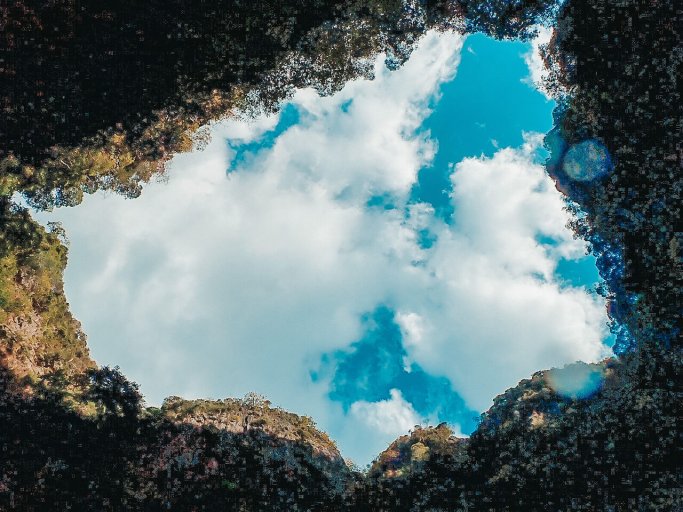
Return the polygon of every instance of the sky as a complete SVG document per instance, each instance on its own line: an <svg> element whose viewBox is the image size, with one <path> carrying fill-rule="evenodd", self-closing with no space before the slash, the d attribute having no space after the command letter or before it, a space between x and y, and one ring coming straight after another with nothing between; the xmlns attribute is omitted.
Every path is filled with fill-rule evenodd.
<svg viewBox="0 0 683 512"><path fill-rule="evenodd" d="M496 395L539 370L577 361L596 361L610 354L604 300L591 291L598 278L593 259L565 227L569 218L562 199L543 169L542 134L551 129L553 102L534 86L540 75L537 43L497 42L484 37L428 33L405 66L391 73L378 57L374 80L352 81L334 96L321 98L312 89L299 90L277 115L250 120L228 119L210 124L211 142L204 150L174 157L164 180L147 185L140 198L130 200L105 192L86 197L80 206L35 214L41 222L61 221L71 242L64 286L74 315L83 323L92 355L100 364L115 365L140 385L148 404L159 405L165 396L224 398L258 392L287 410L312 417L337 443L343 455L364 466L397 437L418 424L448 422L457 434L468 435Z"/></svg>

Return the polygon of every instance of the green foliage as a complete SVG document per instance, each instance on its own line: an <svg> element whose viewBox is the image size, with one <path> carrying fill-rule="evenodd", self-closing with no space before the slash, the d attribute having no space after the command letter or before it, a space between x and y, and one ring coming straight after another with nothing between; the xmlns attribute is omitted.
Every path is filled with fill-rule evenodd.
<svg viewBox="0 0 683 512"><path fill-rule="evenodd" d="M423 464L412 464L409 471L374 473L374 478L357 495L352 507L364 510L605 510L673 510L681 504L680 467L681 447L676 445L680 434L681 394L657 389L639 389L631 383L627 363L605 362L605 382L599 394L584 400L566 399L555 394L548 380L548 372L540 372L496 398L494 405L484 416L482 424L469 440L458 443L450 450L433 451ZM388 451L407 443L405 437L392 444ZM542 422L533 421L541 416Z"/></svg>
<svg viewBox="0 0 683 512"><path fill-rule="evenodd" d="M536 26L540 24L549 24L561 2L557 0L457 0L455 3L464 17L466 30L470 32L482 32L500 39L528 39L536 34Z"/></svg>
<svg viewBox="0 0 683 512"><path fill-rule="evenodd" d="M465 441L454 436L452 431L445 422L437 426L423 428L418 426L408 435L402 436L395 441L372 462L367 476L371 479L394 478L406 478L415 471L420 469L434 456L452 455L461 449L461 444Z"/></svg>
<svg viewBox="0 0 683 512"><path fill-rule="evenodd" d="M614 173L598 183L572 183L562 173L562 151L548 168L560 187L588 216L575 224L580 236L605 240L623 250L625 270L621 276L610 266L613 308L626 307L628 326L638 338L640 351L605 364L605 384L596 395L584 401L557 396L542 371L498 397L469 441L455 439L447 427L420 428L400 438L378 457L366 478L350 472L331 440L310 419L280 410L258 395L220 401L167 399L161 408L143 409L139 389L115 368L95 369L77 322L71 317L61 286L67 251L58 225L46 232L9 198L17 191L38 208L77 204L86 193L105 188L134 198L173 153L192 149L198 127L237 108L248 111L274 110L295 87L312 86L327 95L352 78L370 75L369 57L386 51L390 67L402 64L426 29L456 27L468 32L482 31L501 38L530 37L536 24L553 17L557 2L538 0L372 1L198 2L85 2L28 0L0 5L0 51L8 57L0 69L3 125L0 140L0 509L153 510L480 510L675 510L682 508L681 451L680 330L681 237L676 223L680 217L681 52L676 3L603 0L567 0L561 9L555 35L545 54L551 69L550 89L562 94L556 128L567 146L590 138L602 141L615 160ZM608 253L595 246L600 261Z"/></svg>
<svg viewBox="0 0 683 512"><path fill-rule="evenodd" d="M100 417L120 417L128 419L137 418L142 409L142 397L137 384L126 379L121 373L118 367L112 368L106 366L88 370L85 375L87 391L81 396L81 401L94 403Z"/></svg>
<svg viewBox="0 0 683 512"><path fill-rule="evenodd" d="M6 256L14 251L28 251L37 249L42 237L30 215L26 209L18 206L6 199L0 198L0 234L0 257Z"/></svg>
<svg viewBox="0 0 683 512"><path fill-rule="evenodd" d="M67 250L60 239L64 238L63 230L56 223L50 226L51 232L46 231L31 219L27 211L14 205L0 201L0 217L4 227L4 252L0 255L0 352L5 364L20 377L27 376L36 379L56 371L64 371L71 378L81 374L85 369L94 365L89 358L84 335L70 313L63 291L62 275L67 259Z"/></svg>
<svg viewBox="0 0 683 512"><path fill-rule="evenodd" d="M670 360L672 350L680 350L680 310L683 275L683 258L680 251L683 184L680 143L683 126L683 105L679 78L683 70L683 54L680 50L680 27L683 15L674 2L653 2L598 0L573 0L563 5L553 39L546 50L551 89L567 94L556 112L555 139L565 141L555 147L548 169L560 187L587 215L580 228L580 235L589 239L611 291L611 312L616 321L626 326L632 336L617 345L617 349L638 349L644 352L643 361L659 360L660 365L677 364ZM602 141L608 150L614 167L607 178L578 184L563 172L562 159L567 147L586 140ZM655 378L646 364L638 370ZM621 252L623 263L615 262L615 251Z"/></svg>
<svg viewBox="0 0 683 512"><path fill-rule="evenodd" d="M312 86L322 94L331 94L353 78L372 76L371 58L385 51L388 65L396 68L407 59L419 38L429 29L454 28L487 31L499 37L512 37L527 33L530 26L551 12L552 3L540 0L507 2L488 0L429 1L422 5L396 0L351 1L329 0L289 0L272 3L208 0L189 7L184 0L145 3L82 1L77 6L69 1L44 2L25 0L16 5L0 6L3 29L0 50L8 56L0 70L0 87L5 119L0 136L0 197L8 198L19 191L32 205L39 208L79 204L84 194L105 188L135 198L146 181L163 172L164 164L175 153L190 150L196 142L193 135L200 126L238 110L251 112L272 111L296 88Z"/></svg>

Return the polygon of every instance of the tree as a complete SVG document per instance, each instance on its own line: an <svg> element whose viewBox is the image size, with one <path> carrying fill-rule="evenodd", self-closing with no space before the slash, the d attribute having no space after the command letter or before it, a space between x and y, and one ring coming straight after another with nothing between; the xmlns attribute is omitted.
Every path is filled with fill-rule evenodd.
<svg viewBox="0 0 683 512"><path fill-rule="evenodd" d="M143 399L137 383L127 380L120 370L118 366L112 368L106 366L88 371L86 375L89 387L83 398L84 402L93 402L100 416L106 418L111 417L136 418L141 411Z"/></svg>

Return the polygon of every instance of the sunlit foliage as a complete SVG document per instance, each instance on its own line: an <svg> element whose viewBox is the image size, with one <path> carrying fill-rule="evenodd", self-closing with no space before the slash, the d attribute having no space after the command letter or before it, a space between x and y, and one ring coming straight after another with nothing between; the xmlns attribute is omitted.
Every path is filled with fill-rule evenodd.
<svg viewBox="0 0 683 512"><path fill-rule="evenodd" d="M0 153L0 509L45 510L347 510L672 510L682 507L680 422L683 399L680 385L681 219L681 11L676 2L623 0L568 0L562 3L538 0L384 0L340 2L315 0L273 2L221 1L120 2L24 0L0 4L0 94L3 112ZM78 323L71 317L61 284L67 249L58 225L47 233L10 199L17 192L39 208L78 204L86 193L105 188L134 198L145 182L162 173L169 156L203 143L200 125L227 115L275 110L295 87L311 86L328 95L354 77L371 75L371 58L384 51L389 67L401 66L422 34L430 28L485 32L499 38L530 38L539 22L555 25L553 38L544 51L550 74L547 87L559 100L553 131L547 136L548 171L567 198L576 234L592 242L621 358L598 364L599 382L587 395L559 393L550 375L541 371L498 397L469 441L455 440L446 426L416 430L393 443L377 460L367 476L350 471L327 436L317 431L312 420L274 409L260 397L215 402L169 399L161 409L145 409L139 390L116 369L94 367Z"/></svg>

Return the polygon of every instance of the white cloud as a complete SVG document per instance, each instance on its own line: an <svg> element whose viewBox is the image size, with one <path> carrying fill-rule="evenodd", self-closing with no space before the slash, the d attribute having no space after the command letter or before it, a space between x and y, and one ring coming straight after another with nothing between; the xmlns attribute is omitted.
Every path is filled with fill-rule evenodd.
<svg viewBox="0 0 683 512"><path fill-rule="evenodd" d="M453 226L435 226L439 239L426 257L425 275L429 276L419 292L397 300L401 307L396 319L406 335L406 346L411 358L433 373L446 375L471 406L483 411L494 396L535 371L578 359L593 361L607 354L601 340L605 334L604 304L580 288L563 288L552 277L559 257L580 257L585 247L564 227L568 219L561 197L540 166L532 162L533 150L540 142L539 137L528 137L524 148L499 150L492 158L471 158L458 164L452 178L454 189L452 199L455 209ZM558 244L551 247L538 244L536 235L553 238Z"/></svg>
<svg viewBox="0 0 683 512"><path fill-rule="evenodd" d="M401 331L404 344L411 345L411 346L418 345L423 341L424 335L424 320L420 315L409 312L410 313L397 312L395 316L395 320Z"/></svg>
<svg viewBox="0 0 683 512"><path fill-rule="evenodd" d="M550 27L539 26L537 36L531 40L531 47L524 57L530 73L525 82L536 88L545 95L547 99L552 99L547 90L543 84L543 80L548 74L539 50L540 46L548 43L552 36L553 29Z"/></svg>
<svg viewBox="0 0 683 512"><path fill-rule="evenodd" d="M406 434L408 430L421 423L421 419L410 403L405 400L400 391L393 388L390 392L390 399L375 402L359 401L352 404L350 410L351 415L359 422L366 424L367 426L384 434L390 439Z"/></svg>
<svg viewBox="0 0 683 512"><path fill-rule="evenodd" d="M408 218L402 213L420 168L430 160L434 147L427 135L416 135L440 84L454 75L463 41L458 36L430 34L403 68L391 74L378 65L375 82L354 81L333 97L319 98L311 91L298 91L293 101L302 112L302 121L226 177L225 171L234 155L224 139L253 140L275 125L277 118L262 119L250 125L232 119L212 126L212 142L202 154L179 155L172 161L169 182L150 184L134 202L104 194L87 197L81 206L41 216L42 220L62 220L72 242L66 277L67 296L90 338L93 354L101 364L120 364L124 372L139 383L152 404L171 394L212 397L239 396L255 390L286 409L311 416L338 441L343 453L363 463L385 447L388 435L357 424L360 412L374 420L388 414L402 431L415 412L399 393L379 404L357 403L348 416L327 398L328 382L311 383L308 371L317 365L319 354L344 347L360 337L360 316L384 303L396 309L411 359L434 373L448 376L470 405L483 410L496 394L537 370L577 359L593 360L600 356L605 308L582 289L561 288L552 278L558 256L578 254L583 249L563 227L567 220L560 197L531 156L538 140L531 137L523 150L502 149L491 159L468 159L456 166L453 178L456 217L452 226L442 223L428 205L410 205ZM365 208L366 201L376 194L391 194L398 209ZM426 227L439 237L429 250L419 247L417 231ZM543 247L533 239L539 233L558 240L554 248Z"/></svg>
<svg viewBox="0 0 683 512"><path fill-rule="evenodd" d="M367 211L364 203L375 194L389 193L404 203L419 170L431 157L434 147L425 135L415 135L440 84L454 75L462 42L457 35L430 36L425 39L412 60L394 74L377 64L376 80L352 82L334 97L320 98L310 90L298 91L293 101L302 113L302 121L279 136L271 150L263 150L225 178L233 153L224 140L252 141L276 125L277 117L262 119L251 125L235 120L212 125L212 142L202 154L178 155L170 165L168 182L147 185L142 196L134 201L103 194L87 197L77 209L60 209L42 220L62 220L72 241L65 286L73 310L89 334L93 354L101 364L120 364L125 373L140 383L149 402L157 403L166 395L222 397L239 396L251 390L266 394L273 402L288 409L315 417L320 425L337 437L345 452L362 461L384 448L386 439L358 442L339 406L327 400L327 383L311 384L308 372L321 353L346 346L360 335L360 316L390 298L392 283L410 281L413 268L403 263L418 257L414 231L406 224L400 211ZM340 107L353 100L345 113Z"/></svg>

